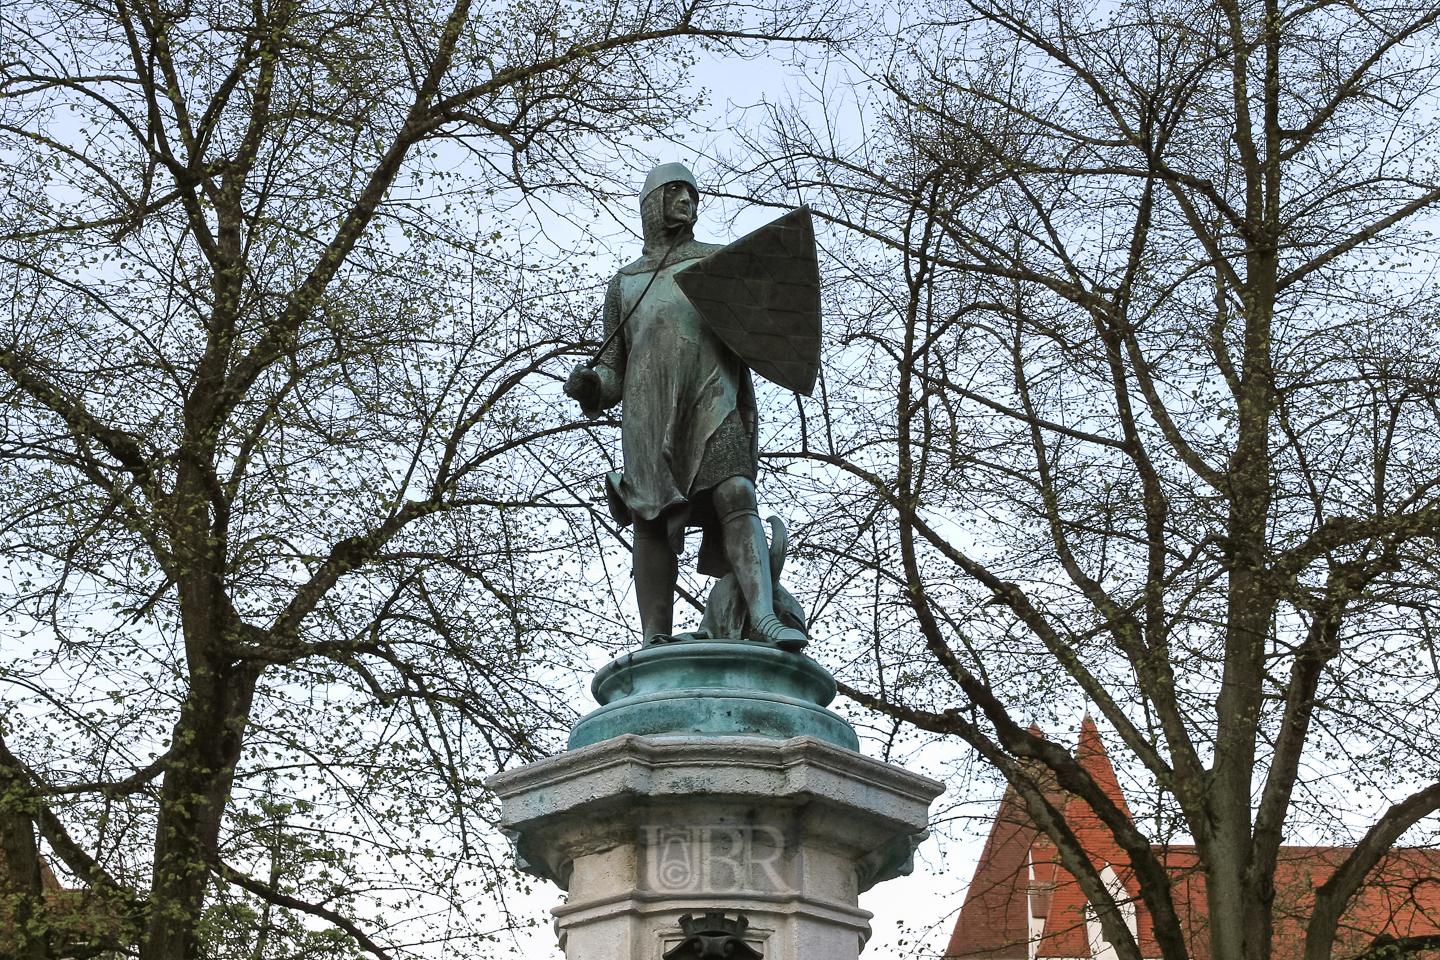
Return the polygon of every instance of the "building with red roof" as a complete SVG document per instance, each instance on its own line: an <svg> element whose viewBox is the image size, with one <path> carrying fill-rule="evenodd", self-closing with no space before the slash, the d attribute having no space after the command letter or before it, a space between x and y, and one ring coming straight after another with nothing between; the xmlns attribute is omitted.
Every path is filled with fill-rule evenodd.
<svg viewBox="0 0 1440 960"><path fill-rule="evenodd" d="M39 865L41 877L44 919L48 935L48 956L61 960L109 960L122 956L114 947L118 945L121 926L87 891L63 887L49 865L42 858ZM8 888L5 859L0 856L0 960L5 960L16 955L17 942L9 899L15 893Z"/></svg>
<svg viewBox="0 0 1440 960"><path fill-rule="evenodd" d="M1031 820L1019 795L1010 787L1001 800L946 951L946 960L1114 960L1115 956L1074 877L1058 863L1054 846ZM1361 955L1380 938L1440 935L1440 850L1398 847L1383 861L1357 895L1340 928L1333 955L1341 958ZM1161 953L1126 855L1087 803L1041 781L1050 802L1061 811L1114 895L1144 958L1159 958ZM1282 846L1276 877L1274 960L1299 960L1314 888L1324 883L1349 852L1346 848ZM1190 845L1155 846L1151 849L1171 873L1173 898L1193 959L1209 960L1205 882L1196 848ZM1083 721L1075 757L1118 808L1131 816L1097 728L1088 714ZM1428 951L1420 956L1436 958L1440 951Z"/></svg>

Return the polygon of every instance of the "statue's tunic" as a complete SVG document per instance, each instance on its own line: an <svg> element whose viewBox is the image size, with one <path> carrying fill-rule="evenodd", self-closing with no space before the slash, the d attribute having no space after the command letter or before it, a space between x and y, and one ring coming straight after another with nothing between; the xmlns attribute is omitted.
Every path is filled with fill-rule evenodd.
<svg viewBox="0 0 1440 960"><path fill-rule="evenodd" d="M608 287L604 310L607 335L628 314L623 331L599 359L608 393L623 401L622 440L625 473L609 475L607 491L611 511L618 523L664 518L672 545L681 541L685 525L703 527L699 570L715 577L729 569L721 552L718 525L708 493L720 481L736 475L755 480L757 455L755 397L749 369L719 340L674 282L674 273L720 247L691 241L670 255L671 263L655 274L660 257L648 256L621 270Z"/></svg>

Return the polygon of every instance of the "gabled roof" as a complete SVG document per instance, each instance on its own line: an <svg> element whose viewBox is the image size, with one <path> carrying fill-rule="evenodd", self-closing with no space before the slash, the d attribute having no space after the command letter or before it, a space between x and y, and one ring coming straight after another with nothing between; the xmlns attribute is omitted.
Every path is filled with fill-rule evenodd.
<svg viewBox="0 0 1440 960"><path fill-rule="evenodd" d="M1029 908L1027 897L1030 852L1039 834L1012 786L1006 790L991 826L984 849L967 892L966 899L947 950L947 955L971 957L986 960L1029 960Z"/></svg>
<svg viewBox="0 0 1440 960"><path fill-rule="evenodd" d="M950 960L1102 960L1113 955L1087 911L1087 902L1073 876L1059 863L1054 846L1030 818L1023 798L1011 787L1002 798L945 955ZM1440 850L1398 848L1385 858L1352 904L1342 923L1334 957L1354 956L1364 951L1378 934L1399 937L1440 933ZM1060 791L1037 773L1048 800L1061 811L1089 858L1118 895L1144 958L1159 958L1160 951L1125 853L1087 802ZM1275 879L1277 892L1272 960L1299 960L1303 953L1303 938L1315 887L1323 883L1350 852L1346 847L1282 847ZM1193 960L1209 960L1206 883L1194 845L1156 846L1151 850L1172 876L1172 894ZM1096 725L1087 714L1082 723L1075 758L1126 817L1131 815Z"/></svg>
<svg viewBox="0 0 1440 960"><path fill-rule="evenodd" d="M983 958L987 960L1026 960L1030 955L1029 941L1031 916L1027 893L1031 881L1029 864L1031 851L1037 843L1048 842L1032 821L1015 788L1007 786L998 808L948 948L947 955ZM1029 765L1041 790L1053 804L1062 803L1062 796L1048 770L1037 765ZM1044 736L1037 725L1032 724L1029 733Z"/></svg>
<svg viewBox="0 0 1440 960"><path fill-rule="evenodd" d="M1086 922L1087 901L1071 874L1056 863L1053 868L1056 875L1055 886L1044 921L1044 931L1033 955L1040 958L1091 957L1090 934ZM1128 857L1115 842L1112 834L1087 803L1067 793L1060 804L1064 817L1097 870L1112 864L1129 897L1138 898L1139 890L1128 870ZM1107 798L1118 807L1128 819L1131 815L1095 723L1087 713L1083 719L1075 755L1080 765L1095 781ZM1053 862L1058 858L1047 836L1042 848L1037 848L1035 858Z"/></svg>

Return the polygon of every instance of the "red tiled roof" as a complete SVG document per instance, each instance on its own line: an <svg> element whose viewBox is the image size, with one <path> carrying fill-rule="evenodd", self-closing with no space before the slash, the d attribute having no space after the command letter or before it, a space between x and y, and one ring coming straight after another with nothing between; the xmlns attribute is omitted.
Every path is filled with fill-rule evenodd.
<svg viewBox="0 0 1440 960"><path fill-rule="evenodd" d="M1057 862L1054 847L1029 818L1022 797L1008 788L1000 804L945 955L948 960L1052 960L1093 956L1086 920L1086 901L1074 877ZM1378 934L1401 937L1440 933L1440 850L1400 848L1385 858L1350 906L1335 946L1334 957L1354 956L1364 951ZM1282 847L1277 868L1273 960L1300 960L1314 888L1323 883L1349 852L1345 847ZM1089 805L1075 797L1047 790L1096 868L1108 873L1134 903L1134 926L1142 957L1160 957L1152 924L1128 865L1129 859ZM1194 960L1209 960L1205 880L1195 846L1172 845L1151 847L1172 876L1172 896ZM1075 758L1127 817L1131 816L1095 724L1085 716ZM1031 914L1038 934L1031 944Z"/></svg>
<svg viewBox="0 0 1440 960"><path fill-rule="evenodd" d="M1029 908L1026 892L1029 882L1029 855L1039 833L1014 790L1010 787L1004 794L967 893L966 899L951 939L947 954L993 960L1026 960L1029 955Z"/></svg>
<svg viewBox="0 0 1440 960"><path fill-rule="evenodd" d="M954 930L947 953L991 960L1027 960L1029 953L1031 907L1027 900L1027 890L1030 884L1030 855L1037 844L1048 844L1048 839L1037 829L1013 787L1007 787L992 823L987 841L967 892L966 901ZM1042 768L1035 768L1042 791L1057 805L1064 802L1050 774ZM1044 736L1037 725L1031 724L1031 735Z"/></svg>

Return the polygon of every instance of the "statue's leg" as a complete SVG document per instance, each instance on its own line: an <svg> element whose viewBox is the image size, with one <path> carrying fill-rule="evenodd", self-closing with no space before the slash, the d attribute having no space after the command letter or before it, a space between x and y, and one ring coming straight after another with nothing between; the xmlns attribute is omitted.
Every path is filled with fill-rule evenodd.
<svg viewBox="0 0 1440 960"><path fill-rule="evenodd" d="M773 588L766 536L758 514L758 507L754 485L748 478L730 477L715 486L712 495L714 510L721 520L724 549L749 610L752 629L775 642L782 648L797 651L806 645L807 639L802 632L783 625L775 615Z"/></svg>
<svg viewBox="0 0 1440 960"><path fill-rule="evenodd" d="M668 540L666 525L663 519L647 521L636 518L633 554L633 573L644 642L648 642L656 635L670 636L673 628L673 602L678 573L678 559Z"/></svg>
<svg viewBox="0 0 1440 960"><path fill-rule="evenodd" d="M767 613L773 613L773 593L768 552L768 544L758 513L758 506L754 486L746 477L731 477L716 485L712 494L714 508L722 523L723 547L751 613L752 622Z"/></svg>

